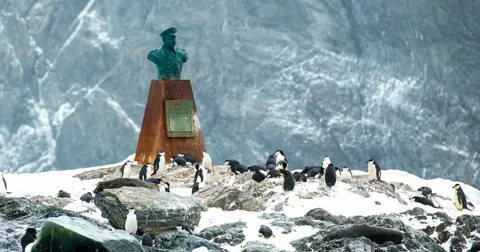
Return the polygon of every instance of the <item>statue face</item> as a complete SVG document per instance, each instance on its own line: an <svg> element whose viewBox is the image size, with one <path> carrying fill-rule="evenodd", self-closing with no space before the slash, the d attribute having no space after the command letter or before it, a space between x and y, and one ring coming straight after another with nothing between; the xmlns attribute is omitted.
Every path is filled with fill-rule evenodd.
<svg viewBox="0 0 480 252"><path fill-rule="evenodd" d="M176 44L176 37L175 35L171 35L169 36L165 36L162 38L164 45L171 47L174 47Z"/></svg>

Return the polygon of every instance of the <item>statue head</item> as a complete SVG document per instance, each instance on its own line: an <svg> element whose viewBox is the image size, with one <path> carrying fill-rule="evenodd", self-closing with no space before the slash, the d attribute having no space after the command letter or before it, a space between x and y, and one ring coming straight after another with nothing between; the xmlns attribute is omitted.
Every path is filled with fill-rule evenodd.
<svg viewBox="0 0 480 252"><path fill-rule="evenodd" d="M160 35L165 46L172 47L174 47L176 44L176 34L177 30L175 27L171 27L160 33Z"/></svg>

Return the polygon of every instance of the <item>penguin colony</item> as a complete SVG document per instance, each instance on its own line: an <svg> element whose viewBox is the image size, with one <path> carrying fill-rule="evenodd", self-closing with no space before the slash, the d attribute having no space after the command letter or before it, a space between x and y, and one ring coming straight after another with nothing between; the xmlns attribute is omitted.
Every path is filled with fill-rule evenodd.
<svg viewBox="0 0 480 252"><path fill-rule="evenodd" d="M350 183L354 178L351 169L346 166L339 168L333 165L330 157L324 156L321 166L307 166L300 172L292 172L289 166L287 157L282 150L276 150L273 155L269 155L264 165L255 165L247 166L234 159L225 159L224 164L235 175L251 172L252 181L258 183L265 183L266 179L283 177L283 190L287 192L294 190L296 182L305 182L309 179L318 179L320 183L324 183L329 188L335 187L338 176L342 182ZM191 154L182 152L170 159L172 167L183 166L193 166L195 170L192 186L192 194L203 188L213 170L213 163L209 154L204 150L202 159L199 163ZM153 165L149 163L143 164L138 175L138 179L158 185L161 192L170 192L170 184L160 178L151 177L166 170L165 152L161 152L156 155ZM422 185L417 191L419 195L410 198L415 202L435 208L442 208L435 205L432 200L435 196L431 188ZM460 211L474 208L473 204L469 202L460 184L456 184L452 187L454 191L454 199L456 208ZM137 217L134 208L130 208L126 217L124 229L128 234L136 235L138 231ZM20 241L23 251L30 251L36 239L36 228L27 228ZM381 168L375 160L371 159L367 162L368 179L370 182L379 181L386 183L381 180ZM138 165L138 162L127 160L120 168L121 178L129 178L133 177L132 165ZM274 236L272 230L267 226L261 225L257 235L266 239ZM154 237L148 232L142 234L141 243L145 246L153 246ZM4 191L8 194L7 182L0 168L0 194ZM92 193L88 192L81 196L80 200L90 204L94 199ZM185 231L192 235L194 228L184 224L176 228L180 231ZM60 198L71 198L71 195L61 189L56 196ZM394 191L396 186L391 184ZM199 247L200 251L205 247Z"/></svg>

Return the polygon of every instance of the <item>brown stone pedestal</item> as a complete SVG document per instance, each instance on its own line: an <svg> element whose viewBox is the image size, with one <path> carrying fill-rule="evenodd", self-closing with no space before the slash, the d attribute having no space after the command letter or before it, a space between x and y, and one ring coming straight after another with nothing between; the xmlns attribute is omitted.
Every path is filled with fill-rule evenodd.
<svg viewBox="0 0 480 252"><path fill-rule="evenodd" d="M149 163L153 163L157 152L166 152L166 158L168 162L170 157L175 156L180 152L184 152L192 154L197 160L201 160L203 150L205 149L203 136L200 129L198 117L196 115L196 108L191 84L189 80L152 80L150 88L141 130L134 159L141 164ZM193 113L194 137L168 137L166 110L166 100L191 100L193 103Z"/></svg>

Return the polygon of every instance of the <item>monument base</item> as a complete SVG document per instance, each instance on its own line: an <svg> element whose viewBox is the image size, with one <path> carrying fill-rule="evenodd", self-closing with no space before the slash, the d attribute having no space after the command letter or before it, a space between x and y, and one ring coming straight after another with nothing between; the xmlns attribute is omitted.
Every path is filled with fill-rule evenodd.
<svg viewBox="0 0 480 252"><path fill-rule="evenodd" d="M199 120L196 114L196 107L192 88L189 80L152 80L143 120L136 151L135 160L141 164L149 163L153 163L158 152L166 152L167 163L170 157L175 156L180 152L190 153L199 161L201 160L204 148L204 139L201 132ZM183 137L179 133L174 134L171 129L175 123L171 122L167 123L167 101L174 104L191 101L191 105L193 108L193 132L189 132L194 136L187 137ZM175 136L169 138L169 134Z"/></svg>

